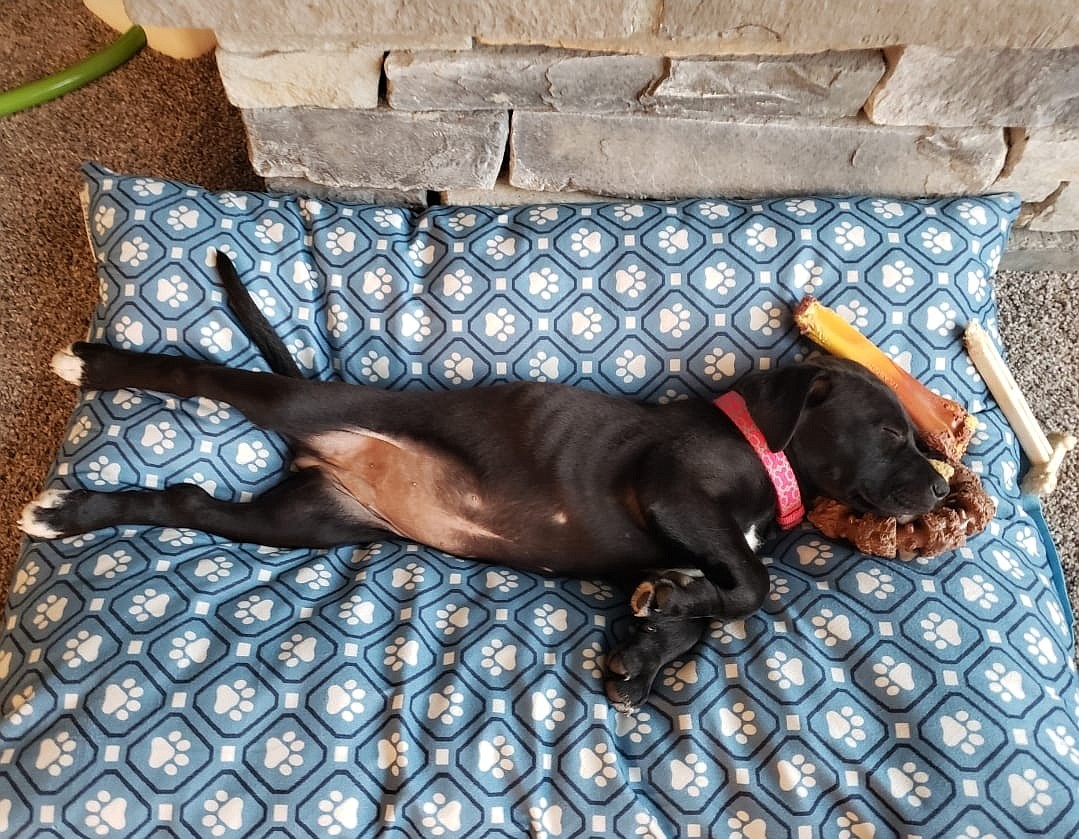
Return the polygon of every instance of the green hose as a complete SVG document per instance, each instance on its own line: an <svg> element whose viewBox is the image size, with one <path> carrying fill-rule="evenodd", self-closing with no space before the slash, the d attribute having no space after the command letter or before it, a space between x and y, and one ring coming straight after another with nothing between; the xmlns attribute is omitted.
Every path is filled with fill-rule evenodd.
<svg viewBox="0 0 1079 839"><path fill-rule="evenodd" d="M51 100L81 87L113 70L134 56L146 43L145 31L140 26L133 26L111 44L80 62L43 79L0 93L0 116L11 114Z"/></svg>

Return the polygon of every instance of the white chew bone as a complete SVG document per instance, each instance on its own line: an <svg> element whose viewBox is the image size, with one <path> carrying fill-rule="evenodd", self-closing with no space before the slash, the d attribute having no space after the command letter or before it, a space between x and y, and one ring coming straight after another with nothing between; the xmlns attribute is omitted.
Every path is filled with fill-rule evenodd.
<svg viewBox="0 0 1079 839"><path fill-rule="evenodd" d="M971 359L1007 418L1019 442L1031 463L1031 467L1023 482L1023 492L1044 496L1055 489L1059 467L1065 453L1072 450L1077 442L1073 435L1065 433L1046 436L1007 366L978 321L971 321L965 329L964 342Z"/></svg>

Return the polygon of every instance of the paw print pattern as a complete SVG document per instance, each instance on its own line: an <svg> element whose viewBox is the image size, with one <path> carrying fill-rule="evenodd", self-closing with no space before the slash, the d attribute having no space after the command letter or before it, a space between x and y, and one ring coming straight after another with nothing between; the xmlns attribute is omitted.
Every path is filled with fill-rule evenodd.
<svg viewBox="0 0 1079 839"><path fill-rule="evenodd" d="M899 768L893 767L888 769L887 776L891 794L897 801L905 801L909 806L917 808L930 798L932 793L928 786L929 776L927 772L920 770L913 761L906 761Z"/></svg>
<svg viewBox="0 0 1079 839"><path fill-rule="evenodd" d="M414 666L418 663L419 645L416 640L407 640L402 636L398 636L390 644L385 647L385 656L383 663L396 673L406 665Z"/></svg>
<svg viewBox="0 0 1079 839"><path fill-rule="evenodd" d="M347 723L351 723L360 718L365 712L365 704L366 692L355 679L348 679L342 685L332 684L327 692L325 707L327 713L338 716Z"/></svg>
<svg viewBox="0 0 1079 839"><path fill-rule="evenodd" d="M282 776L287 777L304 764L303 752L306 746L305 741L301 739L295 731L290 730L283 733L280 737L272 736L267 740L263 762L265 768L278 771Z"/></svg>
<svg viewBox="0 0 1079 839"><path fill-rule="evenodd" d="M433 244L423 239L416 239L410 243L408 250L408 258L414 267L421 270L430 265L434 262L436 255L436 250Z"/></svg>
<svg viewBox="0 0 1079 839"><path fill-rule="evenodd" d="M580 650L582 670L589 675L597 679L602 678L604 671L605 656L599 643L594 641L592 644Z"/></svg>
<svg viewBox="0 0 1079 839"><path fill-rule="evenodd" d="M809 259L804 262L796 264L793 269L794 286L806 294L813 294L824 282L823 276L824 268L813 259Z"/></svg>
<svg viewBox="0 0 1079 839"><path fill-rule="evenodd" d="M113 332L118 343L124 350L142 346L144 342L144 335L143 324L128 315L123 315L113 324Z"/></svg>
<svg viewBox="0 0 1079 839"><path fill-rule="evenodd" d="M461 829L460 812L460 803L456 801L449 801L443 793L439 792L422 805L422 825L429 831L429 835L436 837L444 835L447 831L456 832Z"/></svg>
<svg viewBox="0 0 1079 839"><path fill-rule="evenodd" d="M868 314L870 310L865 304L860 301L855 299L846 304L842 304L836 307L836 312L846 321L857 328L862 329L866 328L869 324Z"/></svg>
<svg viewBox="0 0 1079 839"><path fill-rule="evenodd" d="M721 730L723 736L733 738L735 742L745 746L749 739L758 733L758 727L755 721L757 716L755 712L746 706L744 702L739 701L729 708L721 707L719 711Z"/></svg>
<svg viewBox="0 0 1079 839"><path fill-rule="evenodd" d="M696 660L683 661L677 660L666 666L662 672L664 686L675 692L680 692L688 685L697 683L698 678Z"/></svg>
<svg viewBox="0 0 1079 839"><path fill-rule="evenodd" d="M20 725L32 716L34 709L32 704L36 694L36 690L32 684L28 684L11 695L7 702L8 708L5 717L5 721L14 726Z"/></svg>
<svg viewBox="0 0 1079 839"><path fill-rule="evenodd" d="M767 302L761 305L756 305L750 308L750 329L759 332L765 336L770 336L782 327L782 309L776 304Z"/></svg>
<svg viewBox="0 0 1079 839"><path fill-rule="evenodd" d="M519 586L519 579L518 575L508 571L499 569L500 570L490 570L486 572L484 580L485 587L490 590L495 590L501 593L508 593Z"/></svg>
<svg viewBox="0 0 1079 839"><path fill-rule="evenodd" d="M568 612L564 609L557 609L551 604L546 603L533 609L534 618L533 623L546 636L550 636L557 632L564 632L568 626Z"/></svg>
<svg viewBox="0 0 1079 839"><path fill-rule="evenodd" d="M96 576L111 580L125 573L133 560L130 554L125 549L119 549L108 554L102 554L98 556L92 573Z"/></svg>
<svg viewBox="0 0 1079 839"><path fill-rule="evenodd" d="M879 600L887 600L896 590L893 577L875 566L867 572L858 572L856 577L860 594L871 595Z"/></svg>
<svg viewBox="0 0 1079 839"><path fill-rule="evenodd" d="M214 319L200 328L198 341L200 346L215 354L232 352L234 334L232 328Z"/></svg>
<svg viewBox="0 0 1079 839"><path fill-rule="evenodd" d="M815 764L811 763L804 754L798 753L789 760L780 760L777 765L778 778L780 787L784 792L792 792L800 798L806 798L817 784L815 776L817 769Z"/></svg>
<svg viewBox="0 0 1079 839"><path fill-rule="evenodd" d="M168 212L166 222L171 229L178 233L193 230L198 226L200 215L197 209L182 204L172 209Z"/></svg>
<svg viewBox="0 0 1079 839"><path fill-rule="evenodd" d="M99 237L103 237L115 224L115 207L98 206L94 216L94 228Z"/></svg>
<svg viewBox="0 0 1079 839"><path fill-rule="evenodd" d="M688 231L684 228L679 228L673 225L668 225L658 232L658 241L660 249L664 251L667 255L672 256L678 252L687 250L690 244Z"/></svg>
<svg viewBox="0 0 1079 839"><path fill-rule="evenodd" d="M308 664L316 659L317 639L312 636L305 636L301 633L294 633L287 639L281 642L277 659L283 663L285 667L291 668L298 667L301 663Z"/></svg>
<svg viewBox="0 0 1079 839"><path fill-rule="evenodd" d="M591 305L580 311L573 312L571 320L571 331L576 336L580 336L589 341L594 340L603 331L602 324L602 314Z"/></svg>
<svg viewBox="0 0 1079 839"><path fill-rule="evenodd" d="M141 265L149 259L149 243L141 236L136 236L129 240L122 242L120 248L119 261L131 267L135 268Z"/></svg>
<svg viewBox="0 0 1079 839"><path fill-rule="evenodd" d="M736 269L725 261L721 260L713 266L707 266L705 270L705 288L724 296L736 287Z"/></svg>
<svg viewBox="0 0 1079 839"><path fill-rule="evenodd" d="M529 377L538 382L557 381L559 374L560 360L558 356L549 355L546 351L540 350L529 361Z"/></svg>
<svg viewBox="0 0 1079 839"><path fill-rule="evenodd" d="M156 298L158 302L163 303L173 309L178 309L189 302L189 284L179 275L175 274L168 277L159 278L156 287Z"/></svg>
<svg viewBox="0 0 1079 839"><path fill-rule="evenodd" d="M846 253L848 253L856 248L860 248L866 245L865 229L860 225L856 225L849 221L843 221L833 228L834 238L834 242L838 246Z"/></svg>
<svg viewBox="0 0 1079 839"><path fill-rule="evenodd" d="M614 212L619 221L628 222L638 219L643 218L644 214L644 208L637 204L629 205L624 204L615 206Z"/></svg>
<svg viewBox="0 0 1079 839"><path fill-rule="evenodd" d="M355 247L356 241L356 235L354 231L347 230L342 226L338 226L327 234L326 243L326 247L333 256L340 256L346 253L352 253Z"/></svg>
<svg viewBox="0 0 1079 839"><path fill-rule="evenodd" d="M805 684L804 665L800 659L789 657L784 651L778 650L767 658L765 663L769 669L767 676L769 681L773 682L782 690L788 690L794 686L801 686Z"/></svg>
<svg viewBox="0 0 1079 839"><path fill-rule="evenodd" d="M814 636L823 642L826 647L831 648L841 641L849 641L852 637L849 620L845 614L835 614L830 608L824 608L810 620L814 628Z"/></svg>
<svg viewBox="0 0 1079 839"><path fill-rule="evenodd" d="M505 259L513 257L516 253L517 247L516 239L501 234L497 234L486 241L486 255L496 262L500 262Z"/></svg>
<svg viewBox="0 0 1079 839"><path fill-rule="evenodd" d="M921 245L923 249L935 255L939 255L954 250L954 245L952 235L949 231L931 225L921 232Z"/></svg>
<svg viewBox="0 0 1079 839"><path fill-rule="evenodd" d="M670 780L670 786L676 791L683 792L692 798L699 798L710 783L707 764L692 751L681 758L673 759L669 764Z"/></svg>
<svg viewBox="0 0 1079 839"><path fill-rule="evenodd" d="M565 710L567 703L566 699L558 694L554 688L549 688L543 691L536 691L531 694L531 717L533 721L540 723L549 731L553 731L557 724L565 720L566 716Z"/></svg>
<svg viewBox="0 0 1079 839"><path fill-rule="evenodd" d="M865 718L850 705L844 705L838 711L832 710L827 712L825 719L830 736L852 749L856 748L865 741L867 736L864 727L866 722Z"/></svg>
<svg viewBox="0 0 1079 839"><path fill-rule="evenodd" d="M632 299L638 298L646 289L646 281L647 273L638 264L634 263L615 272L615 291Z"/></svg>
<svg viewBox="0 0 1079 839"><path fill-rule="evenodd" d="M771 226L765 227L765 225L759 222L754 222L746 231L746 242L748 246L758 254L762 253L766 250L777 247L778 242L777 231L775 227Z"/></svg>
<svg viewBox="0 0 1079 839"><path fill-rule="evenodd" d="M578 257L586 259L600 252L602 245L602 238L599 232L583 226L571 233L571 248Z"/></svg>
<svg viewBox="0 0 1079 839"><path fill-rule="evenodd" d="M885 692L887 696L893 697L904 691L913 690L915 686L912 669L907 662L898 662L891 655L886 655L878 662L874 663L871 671L875 674L874 685Z"/></svg>
<svg viewBox="0 0 1079 839"><path fill-rule="evenodd" d="M984 671L984 675L987 680L990 691L1006 703L1026 699L1023 678L1019 672L1014 670L1009 671L1002 662L994 662L989 669Z"/></svg>
<svg viewBox="0 0 1079 839"><path fill-rule="evenodd" d="M31 559L23 566L17 570L12 583L12 589L15 594L20 596L24 594L36 585L42 570L37 561Z"/></svg>
<svg viewBox="0 0 1079 839"><path fill-rule="evenodd" d="M881 199L874 199L871 204L873 212L885 220L890 220L894 218L901 218L905 216L904 208L898 202Z"/></svg>
<svg viewBox="0 0 1079 839"><path fill-rule="evenodd" d="M416 307L401 314L401 336L417 343L422 342L432 334L432 317L424 311L422 307Z"/></svg>
<svg viewBox="0 0 1079 839"><path fill-rule="evenodd" d="M327 328L333 338L340 338L348 332L350 315L340 304L333 304L327 309L326 316L326 322Z"/></svg>
<svg viewBox="0 0 1079 839"><path fill-rule="evenodd" d="M715 382L734 376L736 369L736 357L734 353L717 347L708 352L704 358L704 373Z"/></svg>
<svg viewBox="0 0 1079 839"><path fill-rule="evenodd" d="M882 267L882 282L886 288L893 289L901 294L906 293L914 284L914 267L901 258L897 260Z"/></svg>
<svg viewBox="0 0 1079 839"><path fill-rule="evenodd" d="M652 733L651 716L647 711L640 710L633 714L619 713L615 719L615 736L627 738L632 743L639 744Z"/></svg>
<svg viewBox="0 0 1079 839"><path fill-rule="evenodd" d="M516 324L517 316L504 306L494 311L485 313L484 330L486 335L500 342L505 342L517 332Z"/></svg>
<svg viewBox="0 0 1079 839"><path fill-rule="evenodd" d="M256 594L252 594L238 602L234 615L235 619L245 626L251 625L257 622L269 621L275 604L272 599Z"/></svg>
<svg viewBox="0 0 1079 839"><path fill-rule="evenodd" d="M68 598L51 594L35 606L32 621L33 626L39 630L43 630L48 626L61 620L68 604Z"/></svg>
<svg viewBox="0 0 1079 839"><path fill-rule="evenodd" d="M174 449L177 436L177 432L166 420L155 423L151 423L145 426L139 442L140 446L151 451L156 455L160 456Z"/></svg>
<svg viewBox="0 0 1079 839"><path fill-rule="evenodd" d="M417 563L412 562L401 568L395 568L391 577L391 585L396 588L402 589L408 592L414 591L418 585L424 581L424 577L425 569Z"/></svg>
<svg viewBox="0 0 1079 839"><path fill-rule="evenodd" d="M479 752L477 766L481 771L490 773L493 777L500 780L505 777L506 773L512 771L514 767L512 757L516 750L513 744L509 743L504 736L498 735L490 740L482 740L479 744L478 750Z"/></svg>
<svg viewBox="0 0 1079 839"><path fill-rule="evenodd" d="M560 277L548 266L544 266L540 270L530 272L528 278L528 293L547 302L560 292Z"/></svg>
<svg viewBox="0 0 1079 839"><path fill-rule="evenodd" d="M923 631L923 638L936 649L942 651L951 647L959 646L961 642L958 624L954 619L944 617L936 612L930 612L921 620L919 625Z"/></svg>
<svg viewBox="0 0 1079 839"><path fill-rule="evenodd" d="M68 667L73 669L81 666L85 663L92 663L97 660L100 651L100 647L103 639L100 635L92 634L87 630L83 629L78 631L75 635L65 640L63 653L61 657Z"/></svg>
<svg viewBox="0 0 1079 839"><path fill-rule="evenodd" d="M381 739L378 743L378 756L377 761L379 769L388 770L394 777L398 777L408 765L407 753L410 747L408 742L404 740L399 732L393 732L390 737Z"/></svg>
<svg viewBox="0 0 1079 839"><path fill-rule="evenodd" d="M579 749L578 753L580 777L585 780L592 780L598 787L603 788L618 775L616 754L611 750L607 744L602 742L592 747L586 747Z"/></svg>
<svg viewBox="0 0 1079 839"><path fill-rule="evenodd" d="M928 329L943 337L947 337L955 330L958 314L955 309L946 299L929 307L926 316L926 325Z"/></svg>
<svg viewBox="0 0 1079 839"><path fill-rule="evenodd" d="M200 559L194 571L195 576L206 580L211 583L216 583L229 577L233 566L233 561L224 555L215 557Z"/></svg>
<svg viewBox="0 0 1079 839"><path fill-rule="evenodd" d="M347 600L340 604L338 611L338 618L349 626L356 626L360 624L371 625L374 619L374 602L365 600L362 594L354 593Z"/></svg>
<svg viewBox="0 0 1079 839"><path fill-rule="evenodd" d="M1054 803L1050 792L1051 786L1050 781L1039 776L1036 769L1031 767L1023 771L1022 776L1014 773L1008 776L1011 803L1017 807L1023 807L1035 816L1040 816Z"/></svg>
<svg viewBox="0 0 1079 839"><path fill-rule="evenodd" d="M321 799L318 803L319 815L316 822L328 837L337 837L346 832L350 835L355 835L361 823L358 816L359 808L359 800L351 796L347 797L339 790L332 790L326 798Z"/></svg>
<svg viewBox="0 0 1079 839"><path fill-rule="evenodd" d="M229 684L224 683L217 685L215 692L215 701L213 709L216 714L225 716L233 722L240 722L248 714L254 710L254 699L256 695L256 687L248 683L246 679L238 679Z"/></svg>
<svg viewBox="0 0 1079 839"><path fill-rule="evenodd" d="M333 573L330 567L324 562L319 562L312 565L301 568L296 572L295 580L298 585L303 585L312 591L316 593L328 588L332 585Z"/></svg>
<svg viewBox="0 0 1079 839"><path fill-rule="evenodd" d="M194 630L185 630L182 634L171 639L171 648L168 654L169 659L173 661L180 670L185 669L194 664L201 664L206 660L210 647L210 639L199 636Z"/></svg>
<svg viewBox="0 0 1079 839"><path fill-rule="evenodd" d="M226 790L216 790L212 798L203 801L204 815L201 820L202 826L208 829L211 836L217 839L229 831L239 831L243 826L243 812L244 800L238 797L231 797Z"/></svg>
<svg viewBox="0 0 1079 839"><path fill-rule="evenodd" d="M261 441L250 442L244 441L239 444L235 457L237 465L246 467L252 473L256 473L267 466L269 461L269 450Z"/></svg>
<svg viewBox="0 0 1079 839"><path fill-rule="evenodd" d="M67 731L61 731L54 736L46 738L40 743L34 765L35 769L46 771L51 778L59 777L63 771L74 764L74 754L78 747L78 741Z"/></svg>
<svg viewBox="0 0 1079 839"><path fill-rule="evenodd" d="M509 672L516 669L517 646L512 644L507 644L500 639L494 638L481 648L481 652L484 657L480 663L494 678L505 672Z"/></svg>
<svg viewBox="0 0 1079 839"><path fill-rule="evenodd" d="M380 208L375 211L374 218L375 223L381 228L386 229L394 229L401 230L404 224L404 219L400 213L395 210L386 208ZM467 225L462 223L461 218L466 214L462 213L458 213L453 219L451 223L459 225L456 229L462 229L475 223L473 219L473 223Z"/></svg>
<svg viewBox="0 0 1079 839"><path fill-rule="evenodd" d="M123 830L126 826L126 816L127 800L121 797L115 797L106 790L99 790L95 796L86 801L85 806L86 814L82 823L97 836L106 836L114 830Z"/></svg>
<svg viewBox="0 0 1079 839"><path fill-rule="evenodd" d="M624 384L630 384L644 377L647 372L647 360L645 356L627 348L617 357L615 365L615 374Z"/></svg>
<svg viewBox="0 0 1079 839"><path fill-rule="evenodd" d="M1077 740L1073 733L1063 725L1058 725L1045 730L1056 754L1063 758L1067 757L1072 764L1079 767L1079 747L1077 747Z"/></svg>
<svg viewBox="0 0 1079 839"><path fill-rule="evenodd" d="M797 546L796 552L800 566L823 567L834 557L833 546L816 538L804 545Z"/></svg>
<svg viewBox="0 0 1079 839"><path fill-rule="evenodd" d="M474 277L463 268L459 268L452 273L444 275L442 279L441 292L444 297L452 299L458 302L464 302L473 292Z"/></svg>
<svg viewBox="0 0 1079 839"><path fill-rule="evenodd" d="M661 333L670 335L675 338L681 338L690 329L690 313L682 303L676 303L672 306L664 308L660 311L659 326Z"/></svg>
<svg viewBox="0 0 1079 839"><path fill-rule="evenodd" d="M364 356L360 359L360 368L361 374L368 382L375 383L387 380L390 374L389 358L380 354L374 350L368 350Z"/></svg>
<svg viewBox="0 0 1079 839"><path fill-rule="evenodd" d="M144 689L134 678L130 677L118 683L110 683L106 687L101 709L103 713L113 716L120 721L126 721L131 715L141 710L142 704L140 700L144 694Z"/></svg>
<svg viewBox="0 0 1079 839"><path fill-rule="evenodd" d="M438 719L443 725L451 725L463 716L463 709L464 695L454 685L447 685L442 691L428 696L427 719L432 720Z"/></svg>
<svg viewBox="0 0 1079 839"><path fill-rule="evenodd" d="M363 276L363 282L361 288L363 294L381 302L391 295L393 288L393 278L384 266L380 266L372 271L366 271Z"/></svg>
<svg viewBox="0 0 1079 839"><path fill-rule="evenodd" d="M437 610L435 626L447 637L452 635L458 630L468 626L470 612L469 607L450 603Z"/></svg>
<svg viewBox="0 0 1079 839"><path fill-rule="evenodd" d="M816 213L818 208L816 202L812 199L792 199L785 202L786 211L798 218L802 218Z"/></svg>
<svg viewBox="0 0 1079 839"><path fill-rule="evenodd" d="M171 777L176 776L181 769L189 764L190 758L187 753L191 747L191 741L186 738L181 731L174 730L165 737L156 736L151 741L151 749L149 761L150 768L159 769L165 774Z"/></svg>
<svg viewBox="0 0 1079 839"><path fill-rule="evenodd" d="M158 593L156 589L149 587L132 597L132 605L128 608L128 612L138 623L143 623L153 618L161 618L165 613L171 600L167 593Z"/></svg>
<svg viewBox="0 0 1079 839"><path fill-rule="evenodd" d="M972 756L985 742L984 736L980 733L983 726L978 720L972 718L968 711L961 710L953 714L944 715L939 721L942 739L945 745L951 748L959 748L965 755Z"/></svg>

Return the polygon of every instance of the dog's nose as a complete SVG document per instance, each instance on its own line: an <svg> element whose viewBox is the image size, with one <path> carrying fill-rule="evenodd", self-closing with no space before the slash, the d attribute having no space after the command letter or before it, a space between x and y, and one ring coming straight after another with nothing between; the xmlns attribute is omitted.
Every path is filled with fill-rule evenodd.
<svg viewBox="0 0 1079 839"><path fill-rule="evenodd" d="M946 497L950 491L950 487L948 481L938 474L932 482L931 489L934 496L938 501Z"/></svg>

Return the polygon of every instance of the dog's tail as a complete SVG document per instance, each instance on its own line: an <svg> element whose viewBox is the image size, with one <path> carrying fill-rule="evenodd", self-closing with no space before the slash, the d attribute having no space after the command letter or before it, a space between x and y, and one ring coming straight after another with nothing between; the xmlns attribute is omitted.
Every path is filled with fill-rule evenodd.
<svg viewBox="0 0 1079 839"><path fill-rule="evenodd" d="M229 307L247 334L267 361L274 373L296 378L303 378L302 374L283 342L253 300L240 278L230 258L223 251L216 251L216 268L227 293Z"/></svg>

